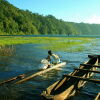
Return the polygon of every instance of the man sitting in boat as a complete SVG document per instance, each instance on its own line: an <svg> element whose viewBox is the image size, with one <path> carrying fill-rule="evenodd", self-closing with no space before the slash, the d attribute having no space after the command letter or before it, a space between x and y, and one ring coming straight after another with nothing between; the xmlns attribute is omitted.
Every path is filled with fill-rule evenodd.
<svg viewBox="0 0 100 100"><path fill-rule="evenodd" d="M57 64L60 63L60 59L59 56L51 52L51 50L49 50L48 53L48 55L46 59L42 59L41 62L40 68L45 69L52 67L52 66Z"/></svg>
<svg viewBox="0 0 100 100"><path fill-rule="evenodd" d="M49 50L48 53L47 59L50 63L51 64L56 64L60 63L60 59L58 55L51 52L53 51Z"/></svg>

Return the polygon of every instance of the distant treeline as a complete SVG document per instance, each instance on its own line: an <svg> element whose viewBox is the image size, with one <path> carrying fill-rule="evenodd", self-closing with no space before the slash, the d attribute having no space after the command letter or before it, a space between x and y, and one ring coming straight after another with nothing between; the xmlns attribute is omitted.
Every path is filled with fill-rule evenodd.
<svg viewBox="0 0 100 100"><path fill-rule="evenodd" d="M71 35L69 34L74 35L78 34L85 35L90 35L88 34L98 35L100 32L100 25L98 24L93 24L81 23L67 22L60 19L58 19L51 15L47 15L47 16L40 15L37 13L33 13L27 10L25 11L15 7L6 0L0 0L0 35L35 35L33 34L37 35L39 34L48 35L52 35L56 34L61 35Z"/></svg>

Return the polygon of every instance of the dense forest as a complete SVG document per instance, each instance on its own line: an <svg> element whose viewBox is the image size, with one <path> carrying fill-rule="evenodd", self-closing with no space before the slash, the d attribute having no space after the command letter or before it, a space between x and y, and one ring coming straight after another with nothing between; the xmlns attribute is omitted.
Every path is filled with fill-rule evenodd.
<svg viewBox="0 0 100 100"><path fill-rule="evenodd" d="M27 10L25 11L15 7L6 0L0 0L0 35L29 35L36 34L36 35L40 34L49 35L58 34L62 35L63 33L63 35L67 34L76 35L76 34L89 35L87 34L98 35L100 32L100 25L98 24L79 23L69 22L63 21L62 19L58 19L51 15L44 16L37 13L33 13Z"/></svg>

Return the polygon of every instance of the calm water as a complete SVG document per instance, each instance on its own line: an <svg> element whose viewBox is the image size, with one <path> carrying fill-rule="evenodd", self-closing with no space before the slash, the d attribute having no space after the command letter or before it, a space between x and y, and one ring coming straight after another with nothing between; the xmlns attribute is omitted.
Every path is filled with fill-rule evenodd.
<svg viewBox="0 0 100 100"><path fill-rule="evenodd" d="M60 51L56 52L60 57L62 61L66 61L67 63L67 65L58 70L53 70L49 72L44 74L45 75L38 76L30 80L18 85L11 84L11 83L0 86L0 100L41 100L40 94L41 94L43 90L44 90L50 85L61 78L63 74L65 74L69 73L73 71L73 68L79 67L80 63L82 63L88 60L88 54L100 54L100 45L99 40L96 44L96 45L89 44L85 44L86 48L84 51L78 52L71 52L63 51L65 52ZM18 75L24 73L30 74L34 73L38 71L41 59L45 58L47 55L47 50L45 50L37 48L37 47L42 45L36 44L23 44L21 45L17 45L4 47L7 49L6 52L4 52L0 51L0 81L2 81ZM85 86L81 91L80 94L71 99L72 100L84 100L84 98L87 100L93 100L97 93L100 92L100 85L88 82ZM92 77L97 78L99 78L100 80L100 75L98 74L96 74ZM95 39L94 42L96 42ZM9 49L10 47L10 51Z"/></svg>

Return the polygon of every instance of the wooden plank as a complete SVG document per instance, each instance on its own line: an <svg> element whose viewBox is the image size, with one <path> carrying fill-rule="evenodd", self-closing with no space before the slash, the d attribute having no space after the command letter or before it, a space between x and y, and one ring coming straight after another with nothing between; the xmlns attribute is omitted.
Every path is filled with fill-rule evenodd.
<svg viewBox="0 0 100 100"><path fill-rule="evenodd" d="M100 55L88 55L89 58L98 57L100 56Z"/></svg>
<svg viewBox="0 0 100 100"><path fill-rule="evenodd" d="M66 74L64 75L63 76L71 78L74 78L85 81L96 83L99 83L100 85L100 80L91 79L89 78L85 78L77 76L75 76Z"/></svg>
<svg viewBox="0 0 100 100"><path fill-rule="evenodd" d="M88 55L89 58L97 57L100 58L100 55Z"/></svg>
<svg viewBox="0 0 100 100"><path fill-rule="evenodd" d="M62 66L66 65L66 62L61 62L63 63L58 64L53 67L49 68L45 70L43 70L39 72L33 74L28 77L25 78L15 83L15 84L19 84L32 78L45 73L51 70L59 67Z"/></svg>
<svg viewBox="0 0 100 100"><path fill-rule="evenodd" d="M17 79L21 79L25 77L25 74L21 74L21 75L16 76L7 80L4 81L0 83L0 85L13 81Z"/></svg>
<svg viewBox="0 0 100 100"><path fill-rule="evenodd" d="M100 100L100 93L98 93L95 99L96 100Z"/></svg>
<svg viewBox="0 0 100 100"><path fill-rule="evenodd" d="M74 69L77 70L83 71L96 73L100 73L100 71L96 71L84 69L76 68Z"/></svg>
<svg viewBox="0 0 100 100"><path fill-rule="evenodd" d="M85 64L79 64L82 66L90 66L100 68L100 66L99 65L95 65Z"/></svg>

